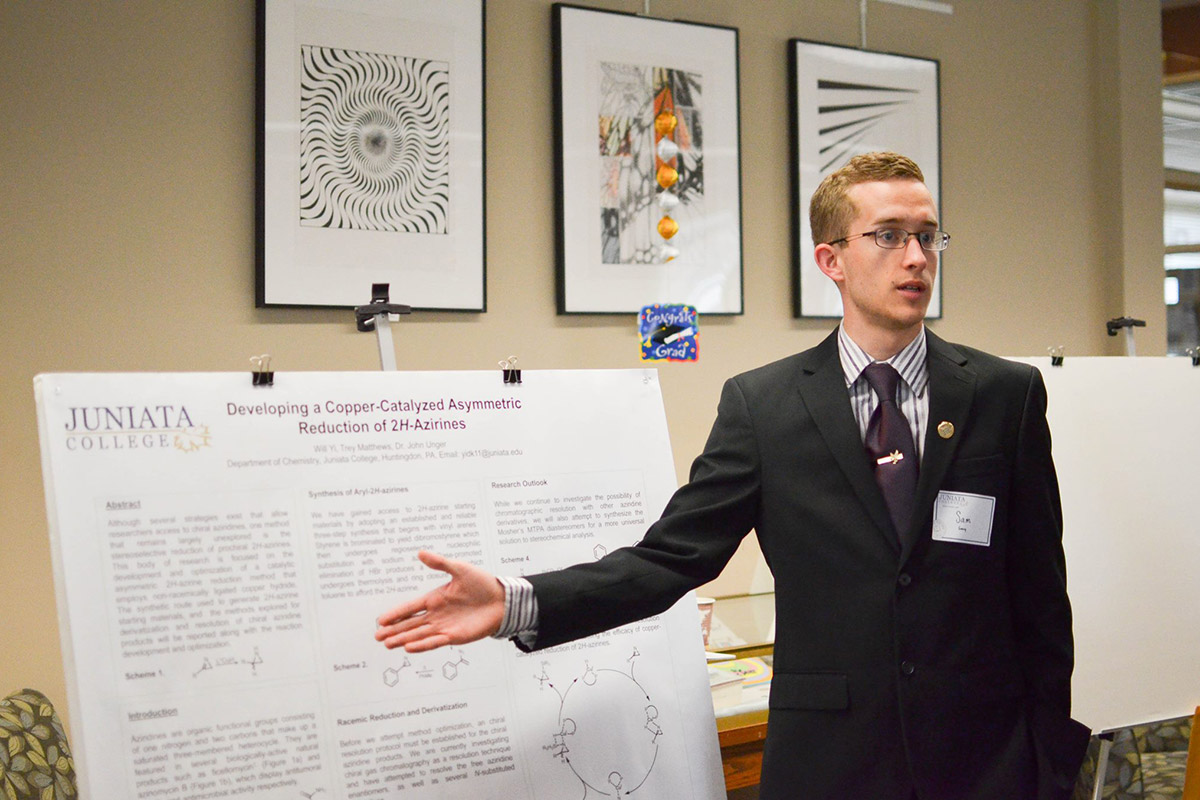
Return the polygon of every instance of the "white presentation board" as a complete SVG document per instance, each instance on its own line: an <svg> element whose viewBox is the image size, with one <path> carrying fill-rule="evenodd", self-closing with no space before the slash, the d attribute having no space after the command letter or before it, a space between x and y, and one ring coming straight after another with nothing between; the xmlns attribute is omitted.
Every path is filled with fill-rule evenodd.
<svg viewBox="0 0 1200 800"><path fill-rule="evenodd" d="M651 370L524 372L522 385L505 385L496 372L278 373L273 387L252 387L250 374L42 374L35 384L74 748L83 798L157 798L526 798L576 800L587 796L723 799L724 787L696 606L691 595L659 617L531 656L494 639L419 655L387 650L373 640L374 618L403 598L443 582L414 559L418 548L434 549L501 574L530 573L587 560L639 539L676 486L657 373Z"/></svg>
<svg viewBox="0 0 1200 800"><path fill-rule="evenodd" d="M1096 731L1191 714L1200 701L1200 515L1196 509L1200 492L1200 369L1184 358L1066 358L1062 366L1050 366L1050 359L1015 359L1037 366L1045 378L1049 398L1048 415L1064 510L1064 540L1076 643L1076 668L1073 681L1073 714Z"/></svg>

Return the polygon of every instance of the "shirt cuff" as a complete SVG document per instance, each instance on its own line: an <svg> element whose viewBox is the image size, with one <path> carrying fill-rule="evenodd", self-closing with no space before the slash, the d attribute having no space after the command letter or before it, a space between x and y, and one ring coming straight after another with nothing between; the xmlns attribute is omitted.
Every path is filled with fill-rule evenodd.
<svg viewBox="0 0 1200 800"><path fill-rule="evenodd" d="M505 590L505 603L504 614L499 628L492 638L503 639L518 638L523 644L532 647L536 640L539 613L536 596L531 583L523 578L502 576L497 578Z"/></svg>

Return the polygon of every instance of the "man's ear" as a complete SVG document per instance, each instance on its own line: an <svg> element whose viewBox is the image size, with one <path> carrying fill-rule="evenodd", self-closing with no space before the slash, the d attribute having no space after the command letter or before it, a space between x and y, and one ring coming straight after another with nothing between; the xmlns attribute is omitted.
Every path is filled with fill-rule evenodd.
<svg viewBox="0 0 1200 800"><path fill-rule="evenodd" d="M816 245L814 249L814 258L819 269L832 280L840 284L844 279L839 251L833 245L822 243Z"/></svg>

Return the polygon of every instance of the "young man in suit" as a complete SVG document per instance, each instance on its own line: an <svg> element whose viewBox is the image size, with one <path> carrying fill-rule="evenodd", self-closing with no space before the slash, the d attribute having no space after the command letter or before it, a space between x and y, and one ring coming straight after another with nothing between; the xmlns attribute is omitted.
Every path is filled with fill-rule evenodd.
<svg viewBox="0 0 1200 800"><path fill-rule="evenodd" d="M1061 510L1045 415L1046 393L1038 370L942 341L922 324L947 235L939 230L937 212L918 165L892 152L857 156L822 182L810 205L816 264L840 288L845 314L840 326L817 347L737 376L725 384L712 433L690 476L638 546L619 550L596 562L522 579L498 579L475 567L423 552L426 565L450 574L449 583L380 616L376 639L415 652L494 635L511 636L523 650L549 647L663 611L688 590L715 577L751 529L776 579L777 634L760 797L778 800L1054 800L1069 796L1088 735L1069 715L1073 646L1061 535Z"/></svg>

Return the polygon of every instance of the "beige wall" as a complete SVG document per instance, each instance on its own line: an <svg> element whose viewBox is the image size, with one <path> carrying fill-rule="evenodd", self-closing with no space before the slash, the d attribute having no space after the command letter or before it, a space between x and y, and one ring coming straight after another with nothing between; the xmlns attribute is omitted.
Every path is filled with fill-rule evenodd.
<svg viewBox="0 0 1200 800"><path fill-rule="evenodd" d="M244 370L252 354L271 352L276 370L376 369L375 339L355 332L349 311L254 309L254 4L248 0L89 2L0 0L0 240L2 317L0 412L0 618L0 692L28 685L65 698L30 380L42 371ZM1158 6L1148 0L1011 0L999 4L957 0L952 17L871 2L868 45L874 49L941 59L943 217L955 241L944 279L944 318L931 326L944 336L1010 355L1043 355L1048 344L1065 344L1068 355L1120 354L1120 342L1104 334L1104 321L1129 311L1150 321L1139 335L1140 353L1165 352L1161 290L1161 133L1158 102ZM487 314L415 314L395 330L401 368L493 369L499 359L515 353L525 368L639 367L633 317L555 316L550 6L548 0L491 0L487 14ZM786 40L795 37L857 45L859 4L850 0L652 0L654 14L739 27L744 224L745 316L702 320L701 361L660 367L679 476L703 443L724 377L818 342L830 323L791 319ZM733 576L714 588L725 594L745 586L754 559L745 556ZM641 0L589 4L633 12Z"/></svg>

